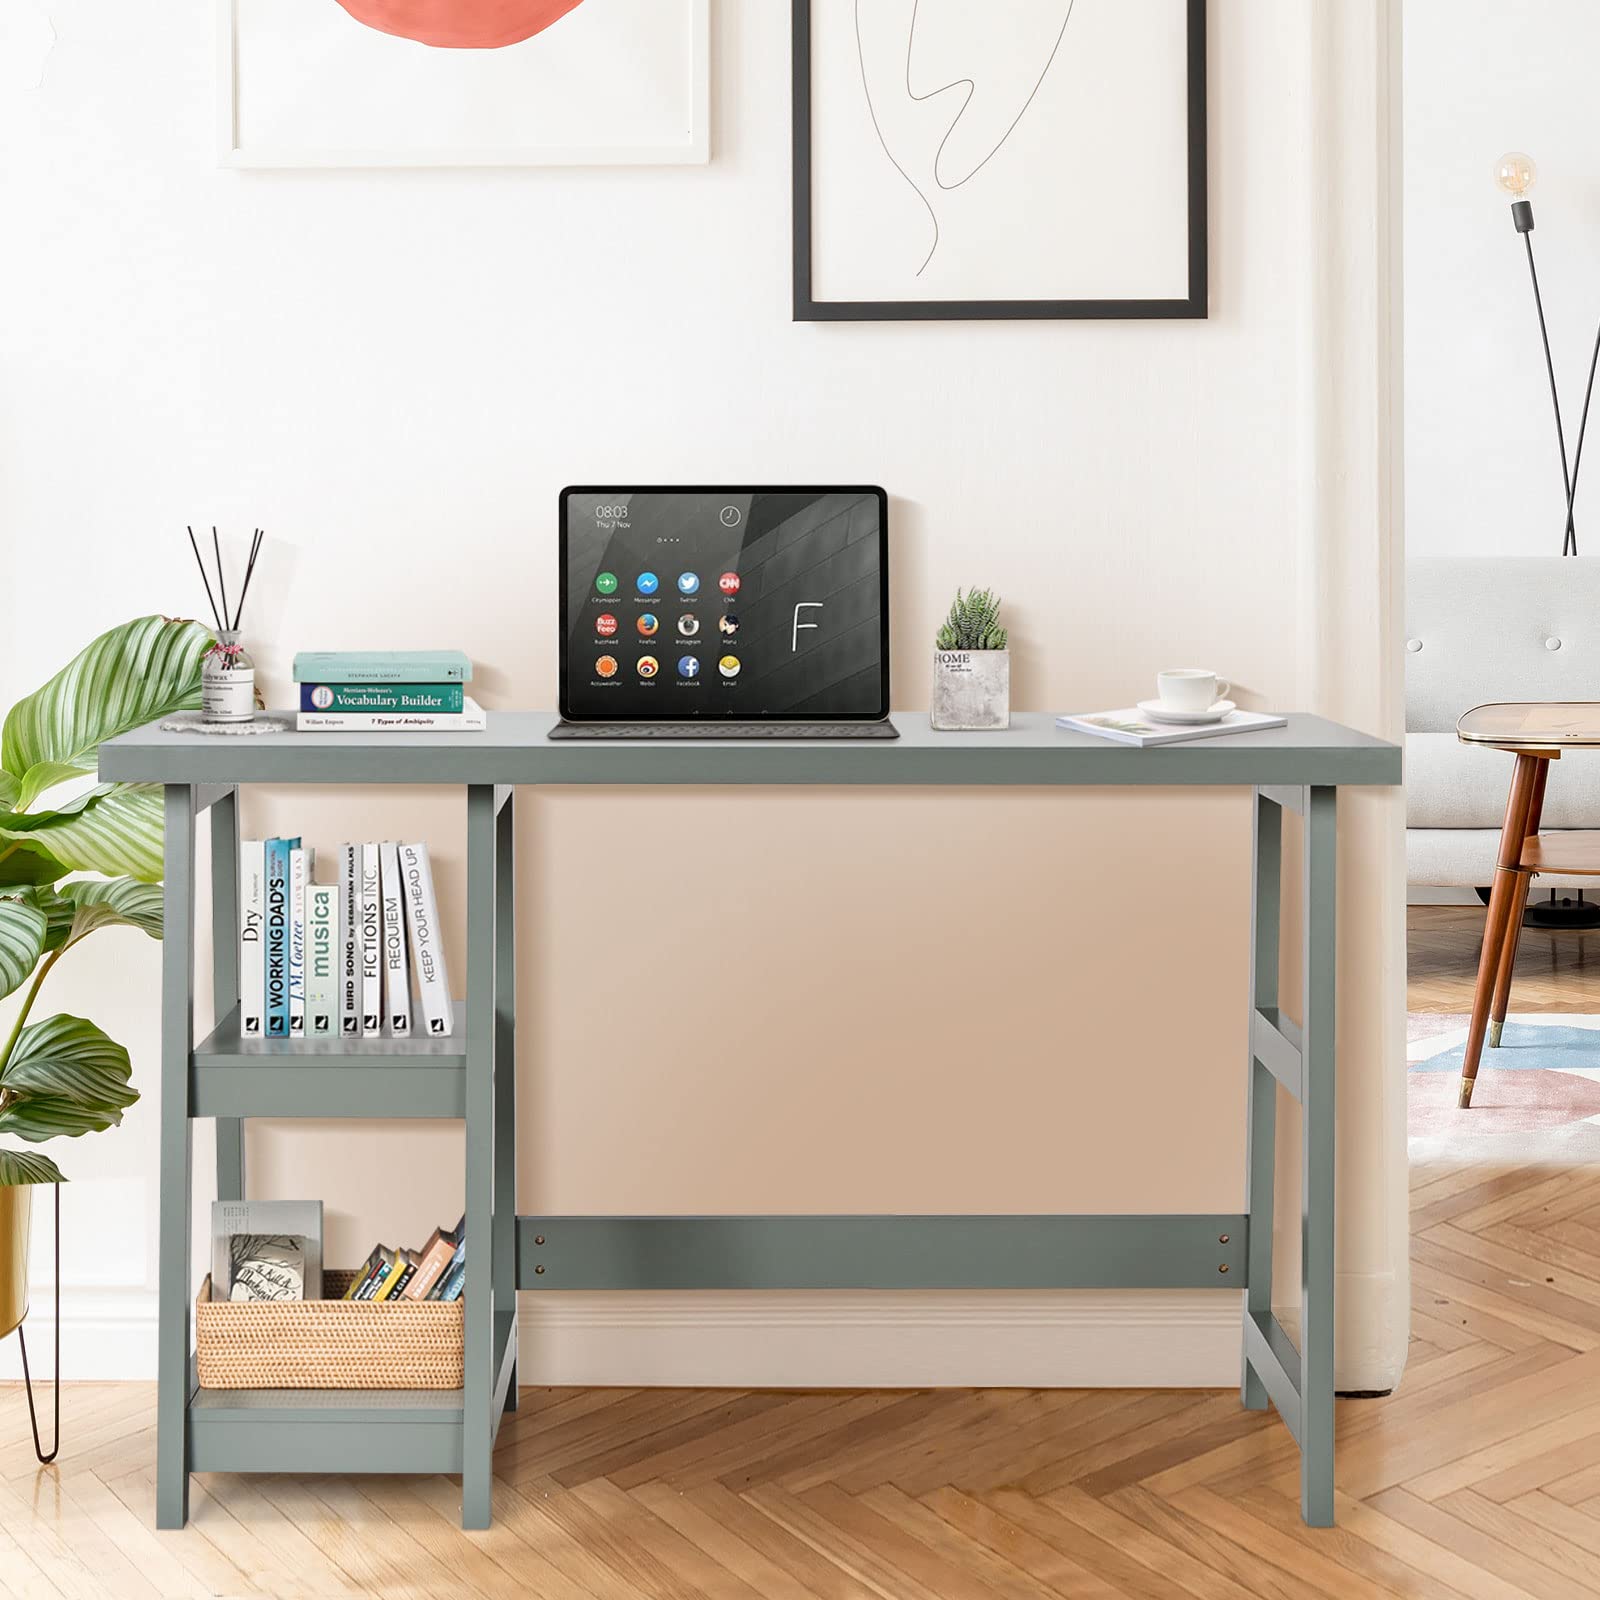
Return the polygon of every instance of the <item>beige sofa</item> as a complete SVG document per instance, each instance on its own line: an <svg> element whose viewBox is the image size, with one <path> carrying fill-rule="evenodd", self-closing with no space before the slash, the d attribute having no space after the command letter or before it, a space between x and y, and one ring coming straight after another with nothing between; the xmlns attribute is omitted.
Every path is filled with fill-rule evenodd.
<svg viewBox="0 0 1600 1600"><path fill-rule="evenodd" d="M1410 884L1478 888L1490 884L1513 761L1510 754L1462 745L1453 732L1459 715L1474 705L1497 701L1600 699L1600 559L1551 557L1414 559L1407 565L1405 782L1407 798L1407 871ZM1600 828L1600 750L1564 754L1551 771L1543 818L1544 829ZM1600 881L1552 875L1535 880L1534 892L1569 886L1600 892Z"/></svg>

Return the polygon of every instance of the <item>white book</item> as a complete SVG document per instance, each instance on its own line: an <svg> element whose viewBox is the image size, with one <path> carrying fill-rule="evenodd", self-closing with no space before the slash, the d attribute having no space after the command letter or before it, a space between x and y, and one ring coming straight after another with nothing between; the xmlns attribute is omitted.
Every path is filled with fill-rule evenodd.
<svg viewBox="0 0 1600 1600"><path fill-rule="evenodd" d="M290 851L289 964L289 1032L292 1037L304 1037L306 1030L306 890L313 852L297 846Z"/></svg>
<svg viewBox="0 0 1600 1600"><path fill-rule="evenodd" d="M230 1300L234 1283L235 1240L243 1236L257 1240L288 1239L303 1241L303 1299L322 1299L323 1201L241 1201L213 1201L211 1217L212 1251L212 1299ZM271 1294L264 1297L291 1297Z"/></svg>
<svg viewBox="0 0 1600 1600"><path fill-rule="evenodd" d="M382 884L384 1001L387 1029L393 1035L399 1037L409 1036L411 1029L411 999L406 940L406 923L398 856L398 846L391 841L380 845Z"/></svg>
<svg viewBox="0 0 1600 1600"><path fill-rule="evenodd" d="M361 851L358 845L346 844L340 847L338 978L338 1001L339 1031L342 1037L360 1036L361 1031L362 974L361 953Z"/></svg>
<svg viewBox="0 0 1600 1600"><path fill-rule="evenodd" d="M337 977L338 891L335 885L312 883L306 889L305 1031L308 1037L325 1039L335 1036L338 1010L338 988Z"/></svg>
<svg viewBox="0 0 1600 1600"><path fill-rule="evenodd" d="M1234 711L1215 722L1201 725L1179 725L1153 722L1136 708L1057 716L1056 727L1142 747L1157 746L1286 726L1287 718L1281 715L1240 711Z"/></svg>
<svg viewBox="0 0 1600 1600"><path fill-rule="evenodd" d="M453 1005L428 851L424 842L398 845L399 866L404 887L412 956L426 1031L431 1036L449 1036L453 1031Z"/></svg>
<svg viewBox="0 0 1600 1600"><path fill-rule="evenodd" d="M262 839L247 839L240 842L239 916L240 920L240 1032L243 1039L259 1039L265 1036L264 995L265 848Z"/></svg>
<svg viewBox="0 0 1600 1600"><path fill-rule="evenodd" d="M312 731L361 733L370 732L435 732L439 731L482 732L487 728L486 713L472 697L464 696L463 710L458 713L432 712L398 713L362 713L304 710L297 712L296 731Z"/></svg>
<svg viewBox="0 0 1600 1600"><path fill-rule="evenodd" d="M362 1035L377 1036L382 1030L381 897L381 875L379 845L371 841L361 846L361 883L360 892L362 993L361 1008Z"/></svg>

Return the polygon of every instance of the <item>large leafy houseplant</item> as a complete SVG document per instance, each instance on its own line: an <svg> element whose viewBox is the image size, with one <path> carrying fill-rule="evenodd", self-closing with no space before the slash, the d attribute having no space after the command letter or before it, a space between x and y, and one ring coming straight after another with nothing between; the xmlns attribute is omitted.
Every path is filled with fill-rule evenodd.
<svg viewBox="0 0 1600 1600"><path fill-rule="evenodd" d="M101 741L199 702L201 658L212 642L210 632L194 622L151 616L125 623L100 636L43 686L11 708L0 734L0 999L26 987L11 1025L0 1038L0 1132L30 1144L110 1128L139 1096L131 1086L129 1053L89 1019L63 1013L33 1021L33 1008L46 977L67 952L102 927L131 926L158 940L162 933L163 813L159 785L91 782ZM0 1186L62 1181L54 1161L38 1151L0 1147ZM71 797L51 802L65 787Z"/></svg>

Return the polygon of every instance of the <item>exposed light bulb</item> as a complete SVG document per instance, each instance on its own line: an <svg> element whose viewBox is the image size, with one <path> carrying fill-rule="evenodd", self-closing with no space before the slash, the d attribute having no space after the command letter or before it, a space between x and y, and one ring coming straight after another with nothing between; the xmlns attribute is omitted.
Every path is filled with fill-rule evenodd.
<svg viewBox="0 0 1600 1600"><path fill-rule="evenodd" d="M1500 157L1494 166L1495 183L1515 201L1524 199L1537 180L1537 169L1531 157L1521 152L1508 152Z"/></svg>

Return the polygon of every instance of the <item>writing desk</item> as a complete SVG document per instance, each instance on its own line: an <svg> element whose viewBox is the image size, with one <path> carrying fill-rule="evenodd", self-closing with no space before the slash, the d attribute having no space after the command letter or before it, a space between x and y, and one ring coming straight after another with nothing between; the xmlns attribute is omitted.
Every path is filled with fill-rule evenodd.
<svg viewBox="0 0 1600 1600"><path fill-rule="evenodd" d="M1338 788L1400 782L1399 748L1313 716L1292 716L1285 728L1144 750L1057 730L1047 714L1018 714L1007 732L933 733L924 714L896 713L899 741L548 741L552 713L500 712L482 734L209 736L144 728L101 746L101 778L163 785L165 825L157 1523L184 1524L190 1471L449 1472L462 1475L464 1527L489 1526L492 1446L502 1413L516 1407L517 1289L1239 1288L1242 1292L1242 1404L1276 1407L1301 1448L1302 1516L1314 1526L1333 1522L1335 823ZM565 784L1237 786L1253 793L1253 926L1247 1015L1248 1131L1245 1210L1237 1214L884 1216L520 1217L515 1214L514 788ZM216 1117L220 1196L244 1195L242 1118L368 1116L376 1103L390 1115L464 1119L467 1250L465 1384L460 1392L200 1390L194 1382L189 1317L192 1118ZM467 791L467 990L453 1037L314 1042L240 1039L236 934L240 784L457 784ZM1275 1083L1302 1103L1301 1347L1297 1350L1271 1311ZM1304 1004L1297 1022L1278 1009L1282 809L1302 814ZM193 1024L196 817L210 809L215 1030L197 1045Z"/></svg>

